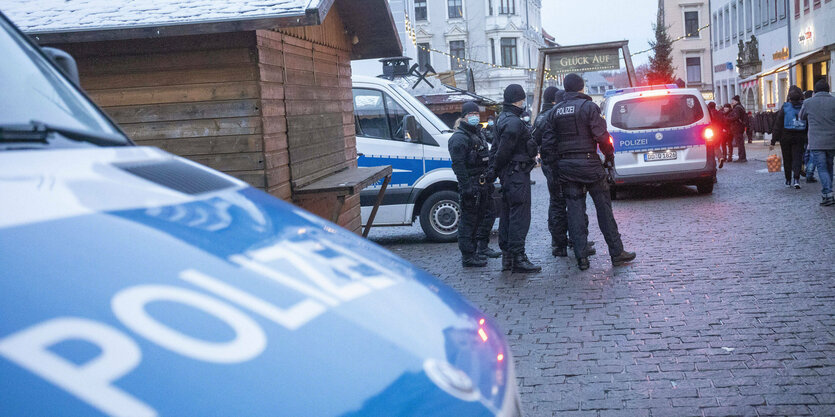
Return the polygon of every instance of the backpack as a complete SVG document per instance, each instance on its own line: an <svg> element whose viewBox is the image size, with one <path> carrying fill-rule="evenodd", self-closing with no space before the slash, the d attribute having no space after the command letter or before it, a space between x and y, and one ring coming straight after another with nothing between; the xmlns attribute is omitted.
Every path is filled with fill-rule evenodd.
<svg viewBox="0 0 835 417"><path fill-rule="evenodd" d="M788 102L784 104L782 109L784 113L783 126L785 130L794 131L805 131L807 126L806 125L806 121L799 119L800 108L795 107L792 103Z"/></svg>

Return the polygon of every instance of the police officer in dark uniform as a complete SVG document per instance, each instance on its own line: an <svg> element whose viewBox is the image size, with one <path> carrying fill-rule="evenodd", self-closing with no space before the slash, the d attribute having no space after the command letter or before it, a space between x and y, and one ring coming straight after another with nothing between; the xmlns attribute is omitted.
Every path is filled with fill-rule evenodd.
<svg viewBox="0 0 835 417"><path fill-rule="evenodd" d="M590 267L588 258L590 250L587 240L589 230L585 219L586 207L586 192L590 194L595 205L599 226L608 246L613 265L618 266L630 261L637 257L635 253L625 251L612 211L609 186L606 173L597 153L598 146L605 157L605 167L613 167L614 159L614 149L610 142L605 120L601 117L599 108L588 95L583 94L584 82L578 74L568 74L564 79L565 93L564 100L555 106L548 118L543 137L543 150L544 154L556 155L560 184L565 195L568 215L568 226L579 268L584 271Z"/></svg>
<svg viewBox="0 0 835 417"><path fill-rule="evenodd" d="M458 230L459 248L462 254L462 266L467 267L484 267L487 263L487 259L479 253L492 257L498 257L499 253L489 248L487 244L494 220L488 209L490 202L492 183L488 184L484 180L489 161L488 145L481 130L478 105L472 102L465 102L462 107L462 116L455 131L448 142L448 147L452 161L452 168L457 178L459 187L461 214ZM486 240L483 235L486 228Z"/></svg>
<svg viewBox="0 0 835 417"><path fill-rule="evenodd" d="M502 210L499 226L499 245L502 251L502 269L517 272L538 272L542 268L530 262L525 252L525 243L531 220L531 195L530 172L535 165L536 145L532 139L529 126L520 118L525 110L526 95L523 88L517 84L511 84L505 89L503 108L496 122L496 134L491 152L490 168L486 176L486 182L491 183L499 176L502 188Z"/></svg>
<svg viewBox="0 0 835 417"><path fill-rule="evenodd" d="M542 158L542 171L545 176L549 193L548 226L552 239L551 244L553 257L568 257L567 247L570 243L566 234L568 229L567 224L566 203L557 176L558 171L556 155L549 154L543 148L540 153ZM557 103L563 101L565 92L552 86L545 89L543 93L543 106L535 121L532 134L537 146L541 148L546 123L551 111ZM590 255L596 253L594 249L590 248ZM594 245L593 241L588 242L590 247ZM588 225L587 215L585 221Z"/></svg>

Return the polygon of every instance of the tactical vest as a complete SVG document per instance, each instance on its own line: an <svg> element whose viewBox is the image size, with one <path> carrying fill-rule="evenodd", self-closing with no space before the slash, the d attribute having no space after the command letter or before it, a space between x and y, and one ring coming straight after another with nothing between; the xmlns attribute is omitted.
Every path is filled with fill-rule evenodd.
<svg viewBox="0 0 835 417"><path fill-rule="evenodd" d="M489 149L486 141L480 134L469 134L470 144L470 150L467 162L468 172L472 175L479 175L487 169L489 161Z"/></svg>
<svg viewBox="0 0 835 417"><path fill-rule="evenodd" d="M581 119L580 114L581 109L589 101L582 98L575 98L559 103L552 111L552 115L553 127L557 136L557 154L560 156L573 153L595 153L597 149L596 143L588 123Z"/></svg>
<svg viewBox="0 0 835 417"><path fill-rule="evenodd" d="M530 129L526 123L522 122L523 130L520 135L515 144L511 158L511 162L517 162L528 163L532 162L532 157L529 156L527 150L527 143L530 138L531 140L531 134ZM497 129L496 130L496 137L495 141L498 141L503 132L497 127L501 126L505 126L504 119L511 117L519 117L507 111L500 112L500 114L496 122ZM493 143L494 147L498 145L497 143Z"/></svg>

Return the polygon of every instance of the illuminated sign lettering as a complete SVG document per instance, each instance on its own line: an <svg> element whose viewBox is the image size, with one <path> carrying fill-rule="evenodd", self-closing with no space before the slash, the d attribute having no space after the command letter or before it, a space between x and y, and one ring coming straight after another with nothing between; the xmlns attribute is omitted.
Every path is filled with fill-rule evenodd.
<svg viewBox="0 0 835 417"><path fill-rule="evenodd" d="M550 71L553 73L565 74L575 72L584 72L606 70L619 69L619 48L571 52L556 52L549 55L550 65Z"/></svg>

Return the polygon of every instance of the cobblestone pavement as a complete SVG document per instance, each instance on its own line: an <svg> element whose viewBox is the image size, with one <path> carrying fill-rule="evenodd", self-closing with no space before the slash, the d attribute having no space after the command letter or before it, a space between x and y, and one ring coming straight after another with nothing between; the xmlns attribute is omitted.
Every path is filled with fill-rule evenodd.
<svg viewBox="0 0 835 417"><path fill-rule="evenodd" d="M767 147L757 142L749 147L749 164L727 164L712 195L698 195L694 187L674 186L636 189L614 203L614 210L626 248L639 254L633 265L613 268L589 201L590 237L598 242L591 270L579 272L574 258L552 258L549 252L550 239L546 225L547 189L540 170L534 170L534 220L527 242L531 260L544 266L542 273L531 275L501 273L499 260L492 260L486 269L462 269L456 245L427 243L419 226L373 230L370 238L440 278L497 320L506 334L514 354L522 399L527 416L743 416L802 415L835 416L835 207L820 207L820 184L803 185L803 190L784 189L783 173L766 173Z"/></svg>

